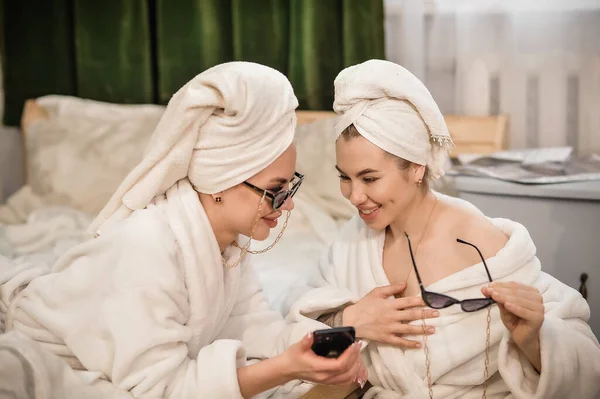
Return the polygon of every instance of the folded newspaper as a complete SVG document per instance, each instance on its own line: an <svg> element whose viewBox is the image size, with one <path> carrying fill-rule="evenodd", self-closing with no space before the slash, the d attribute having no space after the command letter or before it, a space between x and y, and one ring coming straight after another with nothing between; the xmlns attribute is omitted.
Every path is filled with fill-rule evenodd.
<svg viewBox="0 0 600 399"><path fill-rule="evenodd" d="M546 184L581 181L600 180L600 155L595 154L584 157L573 156L571 147L549 147L541 148L498 152L490 154L461 154L453 161L453 165L447 174L454 175L485 176L507 181L525 184Z"/></svg>

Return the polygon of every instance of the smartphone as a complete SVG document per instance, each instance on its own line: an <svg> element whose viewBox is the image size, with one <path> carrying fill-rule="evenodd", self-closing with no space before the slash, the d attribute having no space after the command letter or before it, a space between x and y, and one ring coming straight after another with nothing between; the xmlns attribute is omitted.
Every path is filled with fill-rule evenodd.
<svg viewBox="0 0 600 399"><path fill-rule="evenodd" d="M337 327L337 328L318 330L313 332L314 341L312 347L313 352L318 355L329 358L338 358L351 344L355 342L355 331L354 327Z"/></svg>

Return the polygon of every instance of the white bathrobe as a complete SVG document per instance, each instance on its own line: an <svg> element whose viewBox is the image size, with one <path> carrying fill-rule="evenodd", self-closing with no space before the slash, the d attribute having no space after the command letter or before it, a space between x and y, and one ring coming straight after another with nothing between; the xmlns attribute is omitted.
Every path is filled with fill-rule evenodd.
<svg viewBox="0 0 600 399"><path fill-rule="evenodd" d="M540 332L542 373L538 374L511 340L509 332L501 322L497 305L492 308L490 360L487 398L537 398L542 399L561 398L593 398L600 389L600 346L587 323L590 313L587 303L579 293L543 272L536 256L536 249L525 227L515 222L504 219L491 219L492 223L510 237L505 247L487 261L492 278L496 281L515 281L534 286L542 293L546 312L545 320ZM345 304L355 302L375 288L389 284L382 265L382 255L385 235L383 231L370 230L360 218L356 217L349 222L320 265L320 273L309 290L293 306L288 316L290 322L313 318ZM467 314L456 305L442 310L439 319L428 319L427 323L436 327L436 333L427 337L431 363L434 398L481 398L484 368L487 310ZM374 386L364 398L390 399L427 398L428 394L424 351L415 349L405 350L370 341L364 352L364 359L369 371L369 380ZM480 289L488 283L485 268L479 263L425 287L431 291L445 294L460 299L482 297ZM440 199L473 208L472 204L439 194ZM412 339L422 340L422 336L413 336ZM421 320L411 323L421 325Z"/></svg>
<svg viewBox="0 0 600 399"><path fill-rule="evenodd" d="M112 395L115 387L136 397L199 398L241 398L236 369L247 364L247 358L267 358L280 353L306 333L323 326L316 321L287 326L279 313L271 310L246 259L236 268L224 268L216 239L195 192L187 179L182 179L144 209L136 211L129 217L106 226L98 238L74 247L59 260L50 274L37 277L19 292L18 284L25 284L36 268L24 269L0 283L1 304L6 310L6 331L16 330L34 340L43 348L61 357L75 370L82 370L81 376ZM291 388L298 396L312 386L294 381L276 391L275 396L292 397L286 394ZM239 258L239 249L230 248L226 253L229 265Z"/></svg>

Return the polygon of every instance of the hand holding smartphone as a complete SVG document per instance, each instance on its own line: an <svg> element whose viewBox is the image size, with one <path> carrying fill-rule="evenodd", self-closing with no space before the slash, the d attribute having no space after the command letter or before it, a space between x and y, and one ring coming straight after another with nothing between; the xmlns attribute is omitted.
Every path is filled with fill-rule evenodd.
<svg viewBox="0 0 600 399"><path fill-rule="evenodd" d="M314 341L312 347L314 353L320 356L328 358L338 358L351 344L355 342L355 331L354 327L337 327L337 328L318 330L314 331L313 335L314 337Z"/></svg>

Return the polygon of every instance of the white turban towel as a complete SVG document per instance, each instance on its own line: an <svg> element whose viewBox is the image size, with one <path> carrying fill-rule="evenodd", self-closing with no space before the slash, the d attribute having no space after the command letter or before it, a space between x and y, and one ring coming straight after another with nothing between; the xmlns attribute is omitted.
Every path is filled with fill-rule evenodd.
<svg viewBox="0 0 600 399"><path fill-rule="evenodd" d="M187 177L197 192L214 194L241 183L264 169L281 155L292 144L296 122L295 110L298 104L291 85L285 76L272 68L249 62L231 62L214 66L196 76L174 94L154 132L142 160L123 181L107 204L90 226L91 233L97 233L105 222L123 219L136 210L143 209L158 195L163 194L178 181Z"/></svg>
<svg viewBox="0 0 600 399"><path fill-rule="evenodd" d="M341 115L335 129L338 136L349 126L353 124L359 133L366 139L389 153L417 164L427 166L431 181L444 175L444 165L447 155L453 144L442 114L430 93L421 81L400 65L385 60L370 60L363 63L346 68L339 73L334 82L335 92L334 111Z"/></svg>

